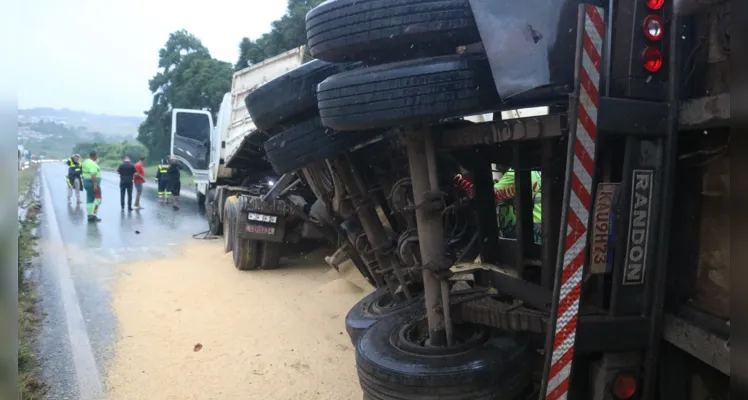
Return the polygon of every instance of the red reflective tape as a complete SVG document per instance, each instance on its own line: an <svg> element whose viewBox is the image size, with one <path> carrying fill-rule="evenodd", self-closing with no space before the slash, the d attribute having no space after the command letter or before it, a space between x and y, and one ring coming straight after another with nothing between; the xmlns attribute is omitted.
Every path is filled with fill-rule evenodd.
<svg viewBox="0 0 748 400"><path fill-rule="evenodd" d="M546 396L546 400L557 400L559 399L567 393L568 389L569 382L569 378L568 377L563 381L550 393Z"/></svg>
<svg viewBox="0 0 748 400"><path fill-rule="evenodd" d="M595 28L602 39L604 36L604 27L605 25L603 19L598 10L598 7L591 5L585 5L585 11L587 16L592 23Z"/></svg>
<svg viewBox="0 0 748 400"><path fill-rule="evenodd" d="M595 107L599 107L599 92L597 87L595 83L590 78L586 69L582 68L581 71L581 89L585 91L588 95Z"/></svg>
<svg viewBox="0 0 748 400"><path fill-rule="evenodd" d="M598 50L592 41L590 37L587 32L584 32L583 39L583 47L597 71L600 71L601 56Z"/></svg>
<svg viewBox="0 0 748 400"><path fill-rule="evenodd" d="M576 175L572 175L572 190L577 196L584 207L588 212L590 211L591 201L591 196L589 192L590 188L589 189L585 187ZM584 225L585 229L587 226L587 221L581 221Z"/></svg>
<svg viewBox="0 0 748 400"><path fill-rule="evenodd" d="M558 350L558 347L564 343L571 333L575 333L577 324L577 320L578 316L574 315L564 327L556 333L556 337L554 339L554 351ZM571 346L572 349L575 346Z"/></svg>
<svg viewBox="0 0 748 400"><path fill-rule="evenodd" d="M590 177L594 176L594 161L592 157L593 155L588 154L587 150L581 142L582 141L577 140L574 145L575 155L589 175Z"/></svg>
<svg viewBox="0 0 748 400"><path fill-rule="evenodd" d="M581 286L582 282L580 280L575 286L572 290L569 295L562 299L559 305L559 309L557 314L560 318L569 308L579 297L578 295L573 295L571 294L581 293ZM574 275L583 264L582 262L577 263L579 264L575 264L573 268L569 268L568 271L564 271L563 275L567 275L566 279L563 279L566 281ZM583 250L580 254L584 254Z"/></svg>
<svg viewBox="0 0 748 400"><path fill-rule="evenodd" d="M577 108L578 112L578 121L583 127L589 136L592 141L596 141L596 132L597 134L596 121L592 120L587 111L581 103Z"/></svg>
<svg viewBox="0 0 748 400"><path fill-rule="evenodd" d="M573 357L574 347L572 346L565 352L557 362L552 365L550 372L550 376L554 377L571 361Z"/></svg>
<svg viewBox="0 0 748 400"><path fill-rule="evenodd" d="M567 399L575 346L572 339L576 332L578 317L578 307L573 307L580 299L583 282L580 272L584 266L586 258L586 245L579 247L587 238L589 217L592 204L592 180L594 176L595 143L597 135L597 122L592 116L596 117L600 99L599 86L599 75L601 64L602 41L605 37L605 27L602 8L584 4L585 16L584 32L579 32L582 36L582 48L584 61L580 67L579 84L580 98L577 110L576 136L573 151L573 161L570 187L572 195L567 214L568 218L566 226L562 227L565 231L565 258L572 257L562 268L557 282L561 285L559 292L560 298L556 298L555 333L553 340L553 350L547 378L549 384L544 393L547 400ZM592 65L587 62L587 57Z"/></svg>
<svg viewBox="0 0 748 400"><path fill-rule="evenodd" d="M565 248L567 251L583 236L587 233L587 230L581 221L573 210L570 210L568 223L570 231L567 234L565 241Z"/></svg>

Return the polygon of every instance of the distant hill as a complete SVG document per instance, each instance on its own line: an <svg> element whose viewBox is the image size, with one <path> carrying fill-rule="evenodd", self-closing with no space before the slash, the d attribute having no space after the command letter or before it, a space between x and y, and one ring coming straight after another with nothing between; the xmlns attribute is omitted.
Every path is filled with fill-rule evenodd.
<svg viewBox="0 0 748 400"><path fill-rule="evenodd" d="M106 136L111 136L128 138L133 139L137 136L137 128L144 119L144 117L127 116L117 116L102 114L95 114L86 112L67 109L39 108L34 108L30 109L18 109L18 119L19 123L27 123L45 121L50 121L60 123L64 123L69 126L83 128L87 131L92 132L98 132Z"/></svg>

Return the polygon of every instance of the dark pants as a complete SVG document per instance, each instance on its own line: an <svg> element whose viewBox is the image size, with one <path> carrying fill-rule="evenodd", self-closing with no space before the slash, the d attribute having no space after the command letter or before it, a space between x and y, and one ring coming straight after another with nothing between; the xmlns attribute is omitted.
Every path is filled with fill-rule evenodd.
<svg viewBox="0 0 748 400"><path fill-rule="evenodd" d="M127 193L127 203L128 209L132 208L132 200L133 182L120 182L120 194L121 206L124 210L125 204L125 193Z"/></svg>
<svg viewBox="0 0 748 400"><path fill-rule="evenodd" d="M168 178L161 177L158 181L158 197L163 196L167 194L168 187L169 185Z"/></svg>

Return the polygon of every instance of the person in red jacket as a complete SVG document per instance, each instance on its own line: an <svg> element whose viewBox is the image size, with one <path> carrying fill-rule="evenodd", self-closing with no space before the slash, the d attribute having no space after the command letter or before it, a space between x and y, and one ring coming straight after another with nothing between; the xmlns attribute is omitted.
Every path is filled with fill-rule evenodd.
<svg viewBox="0 0 748 400"><path fill-rule="evenodd" d="M140 202L141 195L143 190L143 186L146 181L145 178L145 172L143 164L145 157L141 156L138 161L135 165L135 170L136 172L133 178L133 181L136 192L135 203L134 205L136 210L142 209Z"/></svg>

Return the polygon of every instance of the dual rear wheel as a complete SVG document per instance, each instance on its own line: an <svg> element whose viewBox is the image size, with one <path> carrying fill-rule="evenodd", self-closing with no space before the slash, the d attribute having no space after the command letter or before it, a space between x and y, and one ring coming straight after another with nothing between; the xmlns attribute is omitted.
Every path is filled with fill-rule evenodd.
<svg viewBox="0 0 748 400"><path fill-rule="evenodd" d="M241 210L243 209L243 198L235 195L227 197L224 207L224 221L223 228L224 252L232 252L233 261L236 268L243 271L248 270L263 269L267 270L279 268L280 263L282 243L275 242L251 240L242 237L241 233L245 230L246 222Z"/></svg>

